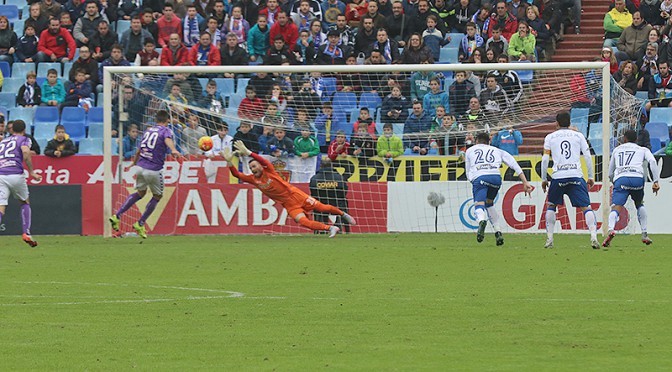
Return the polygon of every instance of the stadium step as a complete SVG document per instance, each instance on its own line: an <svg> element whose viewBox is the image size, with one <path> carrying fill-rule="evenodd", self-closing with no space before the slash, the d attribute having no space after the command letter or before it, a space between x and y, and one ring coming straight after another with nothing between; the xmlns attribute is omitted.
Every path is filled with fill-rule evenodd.
<svg viewBox="0 0 672 372"><path fill-rule="evenodd" d="M600 0L583 0L582 4L581 27L581 35L575 35L573 31L573 27L567 27L563 42L559 42L551 61L557 62L574 62L593 59L600 56L604 33L603 24L604 15L609 11L609 2L605 2Z"/></svg>

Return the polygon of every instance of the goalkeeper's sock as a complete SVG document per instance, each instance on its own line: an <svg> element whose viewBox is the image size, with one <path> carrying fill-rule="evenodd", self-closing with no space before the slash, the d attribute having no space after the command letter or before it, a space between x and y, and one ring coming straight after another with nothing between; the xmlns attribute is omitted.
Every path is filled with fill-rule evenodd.
<svg viewBox="0 0 672 372"><path fill-rule="evenodd" d="M158 205L158 200L154 198L151 198L146 207L146 208L138 222L139 226L144 226L145 222L147 219L152 213L156 207L157 203Z"/></svg>
<svg viewBox="0 0 672 372"><path fill-rule="evenodd" d="M26 234L30 235L31 219L31 208L29 204L22 204L21 206L22 228L23 233Z"/></svg>
<svg viewBox="0 0 672 372"><path fill-rule="evenodd" d="M596 216L593 210L591 209L587 209L584 213L585 219L588 226L591 235L591 239L596 239L597 237L597 221Z"/></svg>
<svg viewBox="0 0 672 372"><path fill-rule="evenodd" d="M138 201L143 198L136 192L127 197L127 198L121 207L115 215L119 218L120 218L123 213L124 213L132 206Z"/></svg>
<svg viewBox="0 0 672 372"><path fill-rule="evenodd" d="M639 224L640 222L641 229L643 233L647 232L647 223L648 225L647 218L647 212L643 204L637 209L637 213Z"/></svg>
<svg viewBox="0 0 672 372"><path fill-rule="evenodd" d="M487 212L489 217L490 222L493 226L496 232L501 232L501 228L499 225L499 215L494 206L490 206L487 208Z"/></svg>
<svg viewBox="0 0 672 372"><path fill-rule="evenodd" d="M314 210L321 212L327 213L340 216L344 215L344 212L342 211L338 208L334 206L317 201L314 206Z"/></svg>
<svg viewBox="0 0 672 372"><path fill-rule="evenodd" d="M309 229L316 231L328 231L330 228L330 226L316 221L311 220L304 216L299 219L298 223L303 226Z"/></svg>
<svg viewBox="0 0 672 372"><path fill-rule="evenodd" d="M616 210L612 210L609 215L608 222L608 229L609 231L613 231L618 220L619 214L620 213Z"/></svg>
<svg viewBox="0 0 672 372"><path fill-rule="evenodd" d="M556 211L553 209L547 209L546 214L546 224L547 238L551 240L553 240L554 227L556 222Z"/></svg>
<svg viewBox="0 0 672 372"><path fill-rule="evenodd" d="M474 212L476 217L476 221L479 223L487 219L486 214L485 207L482 205L476 205L475 208Z"/></svg>

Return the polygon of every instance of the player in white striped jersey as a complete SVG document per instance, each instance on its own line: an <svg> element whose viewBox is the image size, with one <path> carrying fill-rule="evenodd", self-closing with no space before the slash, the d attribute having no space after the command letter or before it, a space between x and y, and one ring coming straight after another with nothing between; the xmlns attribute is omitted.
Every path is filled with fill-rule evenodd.
<svg viewBox="0 0 672 372"><path fill-rule="evenodd" d="M495 231L496 245L500 246L504 244L501 228L498 222L500 216L492 205L502 183L500 169L502 161L516 172L523 183L525 194L529 194L533 189L527 180L521 168L514 158L508 153L490 145L490 137L488 133L479 133L476 138L476 144L468 149L465 156L465 167L467 179L472 183L473 196L475 207L475 213L478 224L477 239L479 243L483 241L485 229L487 225L486 212Z"/></svg>
<svg viewBox="0 0 672 372"><path fill-rule="evenodd" d="M542 188L545 193L548 187L548 200L546 214L546 220L547 240L544 248L552 248L554 227L556 220L556 205L564 205L564 195L568 195L572 205L582 210L591 235L591 247L598 250L600 245L597 239L597 218L590 205L590 200L587 188L594 186L593 166L588 144L584 135L577 131L570 129L570 114L566 111L556 114L556 124L558 129L545 137L541 171L542 180ZM553 172L550 187L547 178L547 173L550 156L553 160ZM585 160L588 176L587 183L584 179L581 160L582 153Z"/></svg>
<svg viewBox="0 0 672 372"><path fill-rule="evenodd" d="M646 171L644 167L644 160L646 160L653 176L653 183L652 190L656 195L659 190L659 170L654 157L649 149L636 144L637 134L634 130L627 130L624 134L624 143L614 149L609 166L609 177L613 183L612 200L612 207L608 221L608 235L603 243L603 247L609 247L611 242L615 235L615 225L629 195L635 204L638 218L642 231L642 242L648 245L652 243L647 233L647 215L643 202Z"/></svg>

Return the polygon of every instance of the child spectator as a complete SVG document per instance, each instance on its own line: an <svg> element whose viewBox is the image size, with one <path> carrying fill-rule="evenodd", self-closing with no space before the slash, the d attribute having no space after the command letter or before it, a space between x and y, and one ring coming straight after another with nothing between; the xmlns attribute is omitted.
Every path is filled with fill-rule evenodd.
<svg viewBox="0 0 672 372"><path fill-rule="evenodd" d="M59 158L73 155L78 152L73 142L65 132L65 126L58 124L55 129L55 137L48 142L44 152L46 156Z"/></svg>
<svg viewBox="0 0 672 372"><path fill-rule="evenodd" d="M446 115L446 111L444 106L440 105L435 108L435 113L433 116L431 125L430 132L433 132L439 130L443 125L443 119Z"/></svg>
<svg viewBox="0 0 672 372"><path fill-rule="evenodd" d="M225 149L231 150L233 142L233 137L228 134L229 130L228 123L224 122L219 122L217 129L217 134L211 137L213 144L213 148L204 154L209 157L219 156L220 153Z"/></svg>
<svg viewBox="0 0 672 372"><path fill-rule="evenodd" d="M466 80L466 72L462 71L458 71L454 73L455 80L449 88L449 107L451 108L452 112L459 116L463 115L469 107L469 99L475 95L474 86L471 81Z"/></svg>
<svg viewBox="0 0 672 372"><path fill-rule="evenodd" d="M320 145L320 149L322 153L327 153L329 145L336 132L340 129L347 130L348 124L344 116L334 115L334 111L331 102L325 102L322 107L322 114L318 115L315 121L315 128L317 131L317 138Z"/></svg>
<svg viewBox="0 0 672 372"><path fill-rule="evenodd" d="M58 106L65 101L66 94L65 89L63 85L58 78L57 70L53 69L49 69L47 73L47 80L43 83L41 88L42 94L42 104L49 106Z"/></svg>
<svg viewBox="0 0 672 372"><path fill-rule="evenodd" d="M148 38L145 40L144 47L136 56L134 63L137 66L152 66L150 65L159 66L159 61L160 56L156 49L154 40Z"/></svg>
<svg viewBox="0 0 672 372"><path fill-rule="evenodd" d="M455 136L450 136L450 132L458 129L455 117L449 113L444 113L444 115L439 118L439 110L437 107L437 117L435 117L430 130L430 135L429 139L430 145L430 151L434 151L438 155L444 155L453 154L456 141ZM434 125L438 122L438 126Z"/></svg>
<svg viewBox="0 0 672 372"><path fill-rule="evenodd" d="M360 110L360 114L357 121L354 124L352 133L354 134L358 131L358 127L362 124L366 124L368 129L368 133L375 139L377 134L376 125L371 116L368 108L362 107Z"/></svg>
<svg viewBox="0 0 672 372"><path fill-rule="evenodd" d="M477 34L477 29L475 23L469 21L466 26L467 33L466 36L462 38L460 45L458 58L461 63L469 59L474 51L478 48L482 47L484 43L483 38Z"/></svg>
<svg viewBox="0 0 672 372"><path fill-rule="evenodd" d="M216 81L211 79L207 82L205 92L202 93L199 100L199 106L208 109L212 112L224 114L225 112L225 106L221 96L218 96L217 87Z"/></svg>
<svg viewBox="0 0 672 372"><path fill-rule="evenodd" d="M203 21L203 17L199 15L194 4L187 5L187 14L182 21L183 39L184 46L191 47L199 43L200 33L200 25Z"/></svg>
<svg viewBox="0 0 672 372"><path fill-rule="evenodd" d="M70 32L72 34L74 26L71 15L66 11L62 12L61 12L59 17L60 21L61 28L63 28Z"/></svg>
<svg viewBox="0 0 672 372"><path fill-rule="evenodd" d="M438 61L440 58L440 48L450 42L450 38L447 34L445 38L443 34L437 27L438 17L434 14L430 14L426 19L426 25L427 27L422 34L423 43L431 50L434 60Z"/></svg>
<svg viewBox="0 0 672 372"><path fill-rule="evenodd" d="M374 137L368 132L368 125L365 123L360 123L355 134L351 138L349 150L350 155L360 158L369 158L375 156L376 150L376 141Z"/></svg>
<svg viewBox="0 0 672 372"><path fill-rule="evenodd" d="M25 26L24 35L18 40L15 55L15 62L32 63L36 61L36 57L38 52L38 43L39 39L35 34L35 29L33 25L29 24Z"/></svg>
<svg viewBox="0 0 672 372"><path fill-rule="evenodd" d="M259 147L258 136L251 132L252 125L249 121L243 119L240 123L238 130L234 136L234 143L238 140L242 140L248 149L253 152L259 153Z"/></svg>
<svg viewBox="0 0 672 372"><path fill-rule="evenodd" d="M430 92L425 95L423 99L423 105L424 109L430 117L435 115L436 107L441 106L445 107L449 107L449 97L447 93L441 90L441 84L438 78L434 77L429 81Z"/></svg>
<svg viewBox="0 0 672 372"><path fill-rule="evenodd" d="M381 108L381 119L384 123L403 124L408 116L408 109L411 103L401 93L401 88L398 84L391 88L391 93L383 100Z"/></svg>
<svg viewBox="0 0 672 372"><path fill-rule="evenodd" d="M136 124L130 124L127 134L123 137L122 143L124 159L128 160L132 159L135 155L140 144L140 141L138 141L138 128Z"/></svg>
<svg viewBox="0 0 672 372"><path fill-rule="evenodd" d="M259 149L260 153L270 154L267 145L270 140L274 137L273 133L274 128L269 125L264 125L262 130L262 134L258 138ZM259 126L255 125L255 128Z"/></svg>
<svg viewBox="0 0 672 372"><path fill-rule="evenodd" d="M40 87L36 83L36 73L33 71L29 71L26 76L26 83L20 87L16 99L16 105L24 107L31 107L39 105L41 102L41 91Z"/></svg>
<svg viewBox="0 0 672 372"><path fill-rule="evenodd" d="M266 114L259 120L263 126L271 126L272 128L283 127L283 129L286 125L285 123L285 119L279 111L276 103L271 102L267 104ZM254 128L253 127L253 131L258 135L259 130Z"/></svg>
<svg viewBox="0 0 672 372"><path fill-rule="evenodd" d="M345 157L348 155L348 151L350 146L349 142L347 142L345 132L339 129L336 134L336 138L331 143L328 149L328 156L332 161L336 160L339 156L341 157Z"/></svg>
<svg viewBox="0 0 672 372"><path fill-rule="evenodd" d="M250 61L255 62L263 62L263 58L266 54L266 52L270 47L270 41L269 37L270 29L268 26L267 16L263 15L259 15L256 25L249 30L248 35L248 52Z"/></svg>
<svg viewBox="0 0 672 372"><path fill-rule="evenodd" d="M376 149L378 156L385 159L386 162L391 163L393 159L403 154L404 150L403 144L401 138L395 135L393 131L393 124L389 123L385 123L383 126L383 135L378 139Z"/></svg>
<svg viewBox="0 0 672 372"><path fill-rule="evenodd" d="M294 139L294 143L295 155L299 156L303 159L316 156L320 153L320 149L319 144L317 138L313 134L311 130L310 125L306 125L305 123L298 123L294 126L300 130L300 136Z"/></svg>
<svg viewBox="0 0 672 372"><path fill-rule="evenodd" d="M157 42L159 33L158 30L158 26L154 19L153 13L151 8L145 8L141 16L142 28L146 30L151 34L153 39Z"/></svg>
<svg viewBox="0 0 672 372"><path fill-rule="evenodd" d="M248 85L246 88L246 96L241 102L238 109L238 116L243 119L254 121L260 120L263 115L263 103L261 99L256 97L256 92L254 87Z"/></svg>
<svg viewBox="0 0 672 372"><path fill-rule="evenodd" d="M492 36L487 40L485 48L494 50L496 55L498 56L504 53L508 50L508 41L502 35L501 25L494 25L492 29Z"/></svg>
<svg viewBox="0 0 672 372"><path fill-rule="evenodd" d="M268 153L275 157L283 157L294 156L295 150L293 141L286 136L286 132L284 127L276 127L274 130L274 136L268 140L267 145Z"/></svg>
<svg viewBox="0 0 672 372"><path fill-rule="evenodd" d="M188 118L188 125L182 132L182 136L185 149L185 153L194 155L203 153L198 146L198 142L201 137L207 136L207 133L205 129L199 125L199 119L197 115L191 114Z"/></svg>
<svg viewBox="0 0 672 372"><path fill-rule="evenodd" d="M75 107L80 105L80 101L84 104L90 105L90 102L92 90L90 83L86 78L85 72L82 70L77 70L75 76L75 82L71 84L67 91L64 102L61 105L61 110L63 107L70 106ZM85 102L88 98L89 102Z"/></svg>

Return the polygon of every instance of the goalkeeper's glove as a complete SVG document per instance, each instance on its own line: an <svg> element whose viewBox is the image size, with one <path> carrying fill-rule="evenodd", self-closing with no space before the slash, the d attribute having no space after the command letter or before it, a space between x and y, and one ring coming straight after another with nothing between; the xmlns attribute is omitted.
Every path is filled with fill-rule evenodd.
<svg viewBox="0 0 672 372"><path fill-rule="evenodd" d="M251 151L247 148L242 140L237 140L234 144L234 146L240 155L245 156L249 156L251 153Z"/></svg>
<svg viewBox="0 0 672 372"><path fill-rule="evenodd" d="M221 153L221 154L225 159L227 162L231 163L233 159L234 155L230 148L225 148Z"/></svg>

